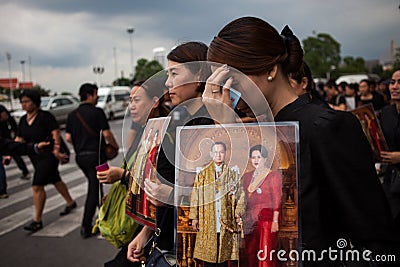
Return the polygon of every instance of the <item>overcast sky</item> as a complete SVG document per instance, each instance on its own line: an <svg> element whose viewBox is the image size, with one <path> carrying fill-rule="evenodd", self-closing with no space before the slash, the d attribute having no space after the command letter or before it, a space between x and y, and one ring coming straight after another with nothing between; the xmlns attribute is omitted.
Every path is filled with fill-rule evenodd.
<svg viewBox="0 0 400 267"><path fill-rule="evenodd" d="M31 79L45 88L56 92L69 91L76 94L81 83L88 82L96 82L96 76L93 72L93 66L102 65L106 69L99 81L110 84L123 71L125 78L129 75L131 68L130 39L126 30L132 26L135 30L133 34L133 46L134 62L139 58L153 59L153 48L164 47L168 51L177 44L187 41L195 40L209 44L212 39L224 25L236 18L249 15L262 18L280 30L287 24L291 27L295 34L302 40L312 35L314 31L328 33L341 44L341 56L362 57L367 60L376 59L386 61L390 59L390 41L394 39L396 47L400 46L400 19L399 0L337 0L329 3L319 0L198 0L194 1L182 0L146 0L142 1L126 0L0 0L0 78L9 78L6 51L11 54L11 62L12 76L22 80L22 69L21 60L25 60L25 81Z"/></svg>

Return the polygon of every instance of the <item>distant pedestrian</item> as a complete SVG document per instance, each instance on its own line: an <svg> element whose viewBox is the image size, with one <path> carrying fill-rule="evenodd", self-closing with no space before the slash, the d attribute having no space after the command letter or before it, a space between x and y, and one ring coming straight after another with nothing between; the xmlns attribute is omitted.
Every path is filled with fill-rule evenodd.
<svg viewBox="0 0 400 267"><path fill-rule="evenodd" d="M54 145L53 150L37 155L29 155L35 170L34 176L32 182L33 198L35 209L35 213L32 221L24 227L25 230L34 232L43 228L42 215L46 199L45 185L52 183L65 200L67 205L64 211L61 212L60 215L66 215L76 207L76 203L71 197L66 185L61 179L60 174L58 169L59 161L64 159L64 155L60 153L60 130L56 120L52 114L46 111L40 110L41 99L40 94L34 90L24 90L20 96L20 102L22 107L27 113L21 118L17 135L15 140L21 142L40 142L54 140Z"/></svg>
<svg viewBox="0 0 400 267"><path fill-rule="evenodd" d="M96 209L99 205L99 196L100 186L96 174L96 166L106 161L104 155L99 155L100 131L109 144L118 149L118 145L110 128L104 112L101 108L96 107L98 96L98 87L93 84L85 83L80 87L79 92L81 104L75 111L71 112L68 116L66 127L66 140L73 144L76 155L76 161L79 167L84 173L88 180L88 190L86 198L84 214L80 233L83 238L87 238L92 236L91 232L93 224L93 219Z"/></svg>
<svg viewBox="0 0 400 267"><path fill-rule="evenodd" d="M15 120L10 113L4 106L0 104L0 136L4 138L7 138L11 139L15 137L18 128ZM26 180L30 179L30 175L26 165L22 158L18 155L17 155L12 156L12 157L17 165L18 167L22 172L21 179L26 179ZM8 157L6 159L10 161L11 157Z"/></svg>

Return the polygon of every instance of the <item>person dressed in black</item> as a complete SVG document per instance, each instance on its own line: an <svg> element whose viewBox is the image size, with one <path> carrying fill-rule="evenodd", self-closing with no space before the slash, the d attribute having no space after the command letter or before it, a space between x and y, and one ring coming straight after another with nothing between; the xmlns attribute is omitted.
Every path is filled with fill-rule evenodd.
<svg viewBox="0 0 400 267"><path fill-rule="evenodd" d="M20 120L18 132L15 141L22 142L35 143L54 140L54 145L53 150L37 155L33 154L29 155L35 170L34 176L32 181L33 199L35 210L33 221L24 227L25 230L34 232L43 228L42 215L46 199L45 185L52 183L65 200L67 205L64 211L60 213L61 216L69 213L76 206L76 202L70 196L67 186L61 179L60 174L58 169L59 161L64 160L64 155L60 153L60 129L53 115L46 111L40 110L41 98L39 92L35 90L24 90L19 97L22 108L27 112Z"/></svg>
<svg viewBox="0 0 400 267"><path fill-rule="evenodd" d="M110 128L104 112L101 108L95 107L97 103L98 97L97 93L98 87L93 84L86 83L80 86L79 92L81 103L79 107L68 115L66 126L66 140L73 144L76 155L76 161L79 167L83 172L88 180L88 190L86 198L84 213L82 221L82 225L80 233L83 238L87 238L92 236L93 217L99 204L99 182L96 176L96 171L95 167L105 162L106 160L104 155L99 155L100 136L101 130L104 137L109 144L118 149L118 145Z"/></svg>
<svg viewBox="0 0 400 267"><path fill-rule="evenodd" d="M289 81L291 85L295 90L295 93L299 96L304 95L302 94L307 94L310 100L310 102L323 107L330 107L324 100L321 96L316 90L311 71L308 65L303 61L300 68L297 72L291 73L289 75Z"/></svg>
<svg viewBox="0 0 400 267"><path fill-rule="evenodd" d="M323 250L338 248L337 243L342 237L351 245L347 247L361 250L365 248L372 251L372 255L393 254L398 251L398 241L393 234L395 230L389 207L374 167L372 151L357 119L350 113L328 109L310 103L308 97L304 95L297 97L287 79L287 73L296 72L302 63L303 53L299 40L287 26L282 30L281 34L268 23L261 19L253 17L242 17L227 24L211 42L208 52L208 61L227 64L215 70L206 87L203 98L211 98L229 104L229 98L211 92L216 89L212 84L219 84L230 75L230 65L248 76L258 86L241 91L242 95L261 93L271 108L275 121L298 121L300 133L299 176L299 231L300 249L314 250L319 256ZM324 256L323 261L311 260L304 262L304 266L343 266L342 263ZM255 115L251 110L259 99L249 98L247 103L241 99L236 107L247 112L250 117ZM207 105L207 109L213 117L217 111ZM368 266L368 262L361 260L357 266ZM226 89L231 86L225 84Z"/></svg>
<svg viewBox="0 0 400 267"><path fill-rule="evenodd" d="M10 113L4 106L0 104L0 136L4 138L12 139L13 137L12 133L16 134L17 132L17 124L15 120ZM30 175L26 165L22 158L18 155L14 154L12 157L20 170L22 171L21 179L26 179L26 180L30 179Z"/></svg>
<svg viewBox="0 0 400 267"><path fill-rule="evenodd" d="M375 91L371 91L371 81L367 79L364 79L360 81L359 86L359 90L360 96L358 100L357 107L358 107L372 103L373 107L375 111L379 111L386 105L384 99L383 95Z"/></svg>
<svg viewBox="0 0 400 267"><path fill-rule="evenodd" d="M392 104L383 108L380 115L380 119L381 127L389 148L389 151L380 152L384 163L389 165L388 166L385 172L384 181L383 185L391 207L393 217L395 218L396 224L398 227L400 224L400 187L395 185L394 177L393 174L400 172L400 69L397 69L393 74L389 85L389 89L391 94Z"/></svg>

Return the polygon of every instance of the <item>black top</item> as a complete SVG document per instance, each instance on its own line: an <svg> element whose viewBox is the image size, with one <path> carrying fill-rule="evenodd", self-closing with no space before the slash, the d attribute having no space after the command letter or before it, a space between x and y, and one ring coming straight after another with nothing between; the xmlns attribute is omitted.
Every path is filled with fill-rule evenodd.
<svg viewBox="0 0 400 267"><path fill-rule="evenodd" d="M381 127L390 151L400 151L400 115L397 111L396 105L390 105L383 108L380 114L380 121Z"/></svg>
<svg viewBox="0 0 400 267"><path fill-rule="evenodd" d="M19 127L17 134L17 136L21 137L27 142L31 142L36 143L44 141L48 141L52 139L52 131L58 129L59 126L55 118L52 114L47 111L44 111L39 109L36 117L31 125L28 124L27 119L27 115L22 116L20 120Z"/></svg>
<svg viewBox="0 0 400 267"><path fill-rule="evenodd" d="M176 127L181 126L205 125L214 124L214 122L211 118L205 106L203 106L193 115L189 114L184 106L181 106L177 109L172 110L172 119L168 128L167 133L163 140L158 157L157 166L157 175L161 182L173 184L175 183L175 141ZM157 207L156 212L156 223L158 228L163 216L167 216L161 229L161 234L158 239L158 245L160 249L167 250L173 250L174 246L174 241L176 234L177 226L175 225L176 211L173 206L169 206L165 207ZM170 136L174 139L172 143ZM179 111L179 116L175 113Z"/></svg>
<svg viewBox="0 0 400 267"><path fill-rule="evenodd" d="M359 106L362 105L366 105L370 103L372 103L374 110L377 111L383 108L386 104L384 98L380 93L374 91L372 92L371 92L373 96L371 100L361 100L361 98L359 98Z"/></svg>
<svg viewBox="0 0 400 267"><path fill-rule="evenodd" d="M99 148L99 144L100 130L105 130L110 129L109 125L104 112L101 108L95 107L93 104L84 103L79 106L77 110L81 116L88 126L92 129L94 133L97 133L97 137L93 136L82 124L75 113L75 111L71 112L68 116L66 127L66 132L71 134L74 149L77 154L84 151L98 152Z"/></svg>
<svg viewBox="0 0 400 267"><path fill-rule="evenodd" d="M400 114L397 110L396 105L390 105L383 108L380 114L380 124L384 135L388 145L389 151L400 151ZM385 191L388 196L389 202L391 206L393 216L396 218L397 226L400 222L400 194L395 193L390 190L394 181L392 179L392 171L396 168L400 170L400 164L393 165L388 165L385 172L384 181L384 187Z"/></svg>
<svg viewBox="0 0 400 267"><path fill-rule="evenodd" d="M15 132L17 131L17 125L14 118L12 117L10 113L4 106L0 104L0 114L4 112L7 114L8 118L6 121L0 121L0 136L4 138L12 138L11 133L12 131Z"/></svg>
<svg viewBox="0 0 400 267"><path fill-rule="evenodd" d="M283 108L275 117L275 121L298 121L300 133L299 187L301 246L304 250L312 248L317 250L326 249L330 246L337 249L336 242L339 238L350 238L353 244L368 244L369 248L383 248L379 245L393 241L393 223L388 205L375 170L372 151L358 121L355 116L348 112L336 111L308 103L307 97L302 96Z"/></svg>
<svg viewBox="0 0 400 267"><path fill-rule="evenodd" d="M340 94L337 95L333 98L329 100L329 103L333 105L338 106L342 104L345 104L346 106L346 100L344 96Z"/></svg>

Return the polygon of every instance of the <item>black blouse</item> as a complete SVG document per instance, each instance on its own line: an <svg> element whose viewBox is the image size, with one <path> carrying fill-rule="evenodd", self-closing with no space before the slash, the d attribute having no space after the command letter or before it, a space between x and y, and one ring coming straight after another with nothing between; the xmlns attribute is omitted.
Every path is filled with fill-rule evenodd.
<svg viewBox="0 0 400 267"><path fill-rule="evenodd" d="M350 238L353 244L367 244L379 248L381 244L393 242L393 223L390 210L375 170L372 151L357 119L350 113L328 109L309 103L307 97L302 96L283 108L275 117L275 121L298 121L300 133L299 186L301 247L307 249L312 248L318 250L326 249L330 246L336 249L336 241L340 238Z"/></svg>

